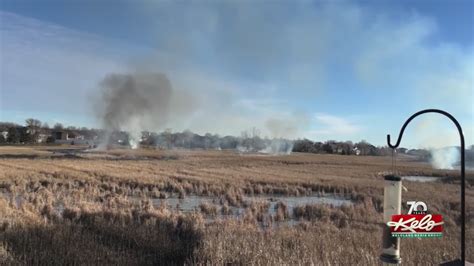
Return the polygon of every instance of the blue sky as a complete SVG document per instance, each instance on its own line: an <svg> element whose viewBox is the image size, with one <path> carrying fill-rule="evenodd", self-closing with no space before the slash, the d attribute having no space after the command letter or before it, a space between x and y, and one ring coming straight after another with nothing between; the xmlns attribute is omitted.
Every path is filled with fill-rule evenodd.
<svg viewBox="0 0 474 266"><path fill-rule="evenodd" d="M52 124L62 122L67 125L100 126L100 121L94 113L100 94L98 84L108 73L143 71L163 72L169 77L174 89L183 93L184 97L194 99L196 107L192 113L174 118L161 125L153 125L152 130L172 129L239 135L242 130L257 127L266 136L298 138L305 137L315 140L364 140L384 146L386 133L396 134L407 117L422 108L440 108L449 111L462 122L468 144L474 143L474 45L474 6L473 1L266 1L74 1L15 1L3 0L0 7L1 81L0 120L21 122L31 116ZM435 115L426 115L409 128L402 145L412 147L453 145L457 143L451 124Z"/></svg>

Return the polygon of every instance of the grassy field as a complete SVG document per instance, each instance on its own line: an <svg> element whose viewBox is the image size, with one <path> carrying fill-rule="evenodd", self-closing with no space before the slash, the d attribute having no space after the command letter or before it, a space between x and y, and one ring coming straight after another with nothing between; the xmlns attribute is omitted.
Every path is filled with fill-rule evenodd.
<svg viewBox="0 0 474 266"><path fill-rule="evenodd" d="M162 151L149 149L133 150L88 151L77 147L39 147L0 147L0 264L97 265L208 264L261 264L376 265L381 251L382 225L383 174L391 170L391 158L304 154L294 154L282 156L266 156L259 154L239 154L232 151ZM404 182L403 201L418 200L426 202L430 212L442 214L446 223L443 239L403 239L401 245L402 260L408 265L432 264L459 258L459 172L435 170L428 164L411 161L401 156L397 162L398 174L450 177L439 182ZM474 262L474 192L472 178L467 187L467 259ZM290 207L281 197L301 198L315 196L350 200L352 204L339 205L307 203ZM179 198L184 202L192 198L206 198L193 211L183 210L166 204Z"/></svg>

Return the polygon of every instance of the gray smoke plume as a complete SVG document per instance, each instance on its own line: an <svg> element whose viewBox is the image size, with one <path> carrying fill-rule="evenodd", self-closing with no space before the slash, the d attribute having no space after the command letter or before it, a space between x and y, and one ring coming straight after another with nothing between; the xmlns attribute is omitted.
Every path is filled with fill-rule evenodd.
<svg viewBox="0 0 474 266"><path fill-rule="evenodd" d="M271 142L266 143L266 147L262 150L260 152L274 155L289 154L292 152L294 144L293 141L285 139L273 139L269 141Z"/></svg>
<svg viewBox="0 0 474 266"><path fill-rule="evenodd" d="M431 163L435 169L448 169L450 170L455 169L456 165L459 165L460 157L460 152L458 148L456 147L447 147L443 148L437 149L432 149L430 150L431 154Z"/></svg>
<svg viewBox="0 0 474 266"><path fill-rule="evenodd" d="M176 95L169 80L165 74L159 73L134 73L132 74L111 74L105 77L100 84L102 91L102 96L98 110L99 116L104 128L108 132L104 144L108 144L111 133L115 131L127 131L129 134L129 141L132 148L137 147L139 141L143 130L155 130L164 127L168 118L171 105L176 109L180 109L180 104L175 101Z"/></svg>
<svg viewBox="0 0 474 266"><path fill-rule="evenodd" d="M272 118L268 119L265 123L266 128L271 135L272 139L266 143L266 147L259 152L267 153L275 155L282 154L289 154L292 152L294 144L293 141L286 139L296 136L299 132L305 125L309 123L309 119L303 114L293 114L284 118Z"/></svg>
<svg viewBox="0 0 474 266"><path fill-rule="evenodd" d="M459 165L460 155L458 148L450 146L458 142L458 135L456 130L452 128L451 122L441 117L422 117L415 125L415 132L414 136L418 143L422 143L422 146L426 149L430 151L431 158L430 162L433 168L438 169L455 169L455 167Z"/></svg>

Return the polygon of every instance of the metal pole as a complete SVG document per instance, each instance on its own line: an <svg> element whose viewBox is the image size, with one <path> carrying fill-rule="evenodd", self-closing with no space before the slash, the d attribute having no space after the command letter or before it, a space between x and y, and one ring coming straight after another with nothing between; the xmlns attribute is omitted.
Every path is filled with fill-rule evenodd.
<svg viewBox="0 0 474 266"><path fill-rule="evenodd" d="M390 139L390 134L387 135L387 140L388 146L394 149L398 147L401 141L402 136L407 125L416 117L422 114L427 113L438 113L444 115L450 119L455 125L457 127L460 138L461 152L461 259L462 265L465 265L465 203L465 145L463 133L462 129L459 123L452 115L445 111L437 109L425 109L414 114L406 121L402 127L395 145L392 145Z"/></svg>

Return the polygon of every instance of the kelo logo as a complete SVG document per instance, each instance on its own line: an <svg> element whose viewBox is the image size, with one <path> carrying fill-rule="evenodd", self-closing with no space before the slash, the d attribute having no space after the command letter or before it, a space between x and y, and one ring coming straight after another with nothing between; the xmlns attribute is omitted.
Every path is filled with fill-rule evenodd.
<svg viewBox="0 0 474 266"><path fill-rule="evenodd" d="M387 224L390 228L392 237L409 238L414 237L418 238L429 237L442 237L443 223L442 215L436 214L427 214L428 209L426 203L419 201L408 201L407 203L410 207L407 214L392 215L391 220Z"/></svg>

